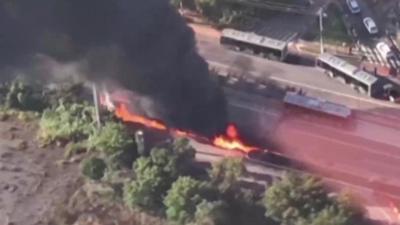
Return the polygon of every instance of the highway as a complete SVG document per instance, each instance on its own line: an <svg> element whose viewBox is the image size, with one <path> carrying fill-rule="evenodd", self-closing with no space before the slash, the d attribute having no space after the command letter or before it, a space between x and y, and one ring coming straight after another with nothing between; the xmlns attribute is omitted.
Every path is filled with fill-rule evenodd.
<svg viewBox="0 0 400 225"><path fill-rule="evenodd" d="M231 120L236 121L243 132L251 130L253 135L263 138L267 141L272 141L277 148L273 149L305 162L311 172L359 187L366 188L369 192L357 192L369 205L373 204L380 213L379 219L399 222L398 217L388 209L388 202L381 197L384 193L400 200L400 125L400 113L397 106L383 102L369 99L357 93L350 88L326 77L322 72L315 68L283 64L226 50L219 45L216 38L211 35L203 35L197 31L198 48L200 52L208 61L228 69L232 67L241 71L244 76L246 73L268 79L281 80L288 83L292 82L303 88L309 93L317 94L324 92L323 97L335 100L360 110L355 112L355 116L351 127L342 127L337 125L335 121L328 121L308 115L288 114L278 99L265 98L243 93L237 90L227 90Z"/></svg>
<svg viewBox="0 0 400 225"><path fill-rule="evenodd" d="M352 191L364 201L381 202L381 207L387 207L387 200L382 200L382 196L391 196L395 199L400 199L400 181L398 177L400 170L400 143L398 139L400 135L400 129L389 128L363 119L363 115L356 116L351 127L332 126L331 121L322 121L318 118L311 116L299 116L285 113L286 109L276 100L266 99L227 89L228 96L230 119L238 124L242 131L251 130L251 134L259 138L263 136L266 141L273 142L272 146L269 150L278 151L297 160L304 162L310 172L334 180L335 187L340 186ZM391 215L392 220L396 222L396 215Z"/></svg>
<svg viewBox="0 0 400 225"><path fill-rule="evenodd" d="M212 68L228 73L230 72L241 75L247 74L262 80L271 81L289 86L307 89L308 93L334 101L338 101L351 107L367 110L379 111L379 108L396 108L400 109L400 106L396 106L390 103L383 101L374 100L357 92L350 87L330 78L320 69L313 67L287 64L268 60L247 54L232 51L224 48L218 43L219 33L214 30L211 30L199 25L191 25L195 31L199 53L205 58Z"/></svg>

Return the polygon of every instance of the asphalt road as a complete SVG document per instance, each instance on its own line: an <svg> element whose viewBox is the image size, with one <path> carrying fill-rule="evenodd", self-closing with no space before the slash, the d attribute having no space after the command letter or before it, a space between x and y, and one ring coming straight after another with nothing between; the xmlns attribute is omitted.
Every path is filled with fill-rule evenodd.
<svg viewBox="0 0 400 225"><path fill-rule="evenodd" d="M192 26L196 31L197 44L200 54L209 62L210 66L226 74L231 73L254 77L259 79L282 84L286 86L297 87L307 89L307 93L316 96L347 105L353 108L358 108L377 111L380 108L400 108L400 107L383 101L374 100L357 92L349 86L332 79L325 75L322 70L314 67L293 65L272 61L249 55L244 53L236 52L226 49L218 43L218 34L214 33L208 34L208 31L198 26Z"/></svg>
<svg viewBox="0 0 400 225"><path fill-rule="evenodd" d="M302 87L312 93L325 93L324 97L342 102L355 108L369 109L369 112L357 112L351 127L341 127L334 121L328 121L308 115L285 114L285 108L279 105L279 101L235 93L229 93L231 119L244 126L249 121L253 121L252 124L270 124L269 128L264 130L251 129L260 136L265 135L266 140L272 140L279 150L306 163L313 172L327 177L331 177L356 186L367 188L369 195L384 192L400 199L400 180L398 176L400 171L400 127L399 110L393 105L369 99L360 95L348 87L329 79L319 70L311 67L295 66L271 61L226 50L219 45L214 37L197 33L199 52L211 63L230 70L232 67L243 73L283 83ZM381 213L386 220L397 221L396 215L389 215L387 211ZM364 196L368 201L372 201L370 197ZM385 204L389 204L384 200L380 199ZM383 210L381 205L378 210Z"/></svg>
<svg viewBox="0 0 400 225"><path fill-rule="evenodd" d="M260 137L264 136L265 142L274 142L269 150L278 151L299 161L304 162L310 172L341 182L347 188L355 189L357 195L365 201L372 201L371 198L380 201L385 208L389 202L380 197L385 195L400 200L400 180L398 176L400 168L400 120L392 127L369 120L369 115L357 114L350 127L337 126L335 120L321 120L320 118L308 115L302 115L287 113L287 109L275 100L254 96L236 91L228 90L229 110L231 114L231 119L237 123L242 130L251 130L253 135ZM396 215L390 215L391 220L396 221Z"/></svg>

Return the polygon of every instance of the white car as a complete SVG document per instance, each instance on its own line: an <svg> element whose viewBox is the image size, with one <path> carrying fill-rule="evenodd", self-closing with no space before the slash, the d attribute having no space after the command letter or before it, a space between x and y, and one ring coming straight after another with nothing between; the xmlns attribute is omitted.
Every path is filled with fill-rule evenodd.
<svg viewBox="0 0 400 225"><path fill-rule="evenodd" d="M385 60L392 55L394 54L392 53L390 48L388 44L384 42L379 42L376 46L377 51L380 53L380 54Z"/></svg>
<svg viewBox="0 0 400 225"><path fill-rule="evenodd" d="M358 0L346 0L347 5L349 9L352 12L350 13L356 14L361 12L361 9L357 1Z"/></svg>
<svg viewBox="0 0 400 225"><path fill-rule="evenodd" d="M371 17L367 17L363 19L363 22L366 28L370 34L376 34L378 33L378 29L375 23Z"/></svg>

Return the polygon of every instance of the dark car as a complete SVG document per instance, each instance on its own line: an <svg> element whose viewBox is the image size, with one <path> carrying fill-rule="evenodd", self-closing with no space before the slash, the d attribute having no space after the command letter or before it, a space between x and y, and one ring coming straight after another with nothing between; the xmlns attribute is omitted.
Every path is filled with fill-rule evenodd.
<svg viewBox="0 0 400 225"><path fill-rule="evenodd" d="M247 153L247 158L254 160L256 160L273 164L287 167L292 165L290 159L278 153L269 151L267 150L254 150Z"/></svg>

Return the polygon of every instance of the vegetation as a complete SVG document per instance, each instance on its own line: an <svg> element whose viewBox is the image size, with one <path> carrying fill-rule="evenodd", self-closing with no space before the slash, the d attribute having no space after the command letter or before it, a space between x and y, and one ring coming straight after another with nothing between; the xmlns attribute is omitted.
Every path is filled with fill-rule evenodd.
<svg viewBox="0 0 400 225"><path fill-rule="evenodd" d="M225 202L221 201L208 201L204 200L196 206L196 211L194 217L194 221L189 224L198 225L226 225L230 224L230 220L228 212L228 207Z"/></svg>
<svg viewBox="0 0 400 225"><path fill-rule="evenodd" d="M92 157L83 161L82 170L82 174L89 178L93 180L100 180L104 176L106 168L107 167L105 162L101 159L96 157Z"/></svg>
<svg viewBox="0 0 400 225"><path fill-rule="evenodd" d="M134 168L136 179L125 184L124 191L124 200L127 205L133 208L137 207L146 210L156 210L162 207L163 198L174 181L181 175L185 175L190 169L191 162L194 158L194 153L192 148L185 145L186 141L179 139L170 145L152 149L149 157L140 157L134 164Z"/></svg>
<svg viewBox="0 0 400 225"><path fill-rule="evenodd" d="M110 161L110 165L112 168L116 168L120 166L131 166L134 159L136 158L137 154L134 142L132 136L128 132L125 127L121 124L116 122L106 122L104 126L100 129L95 131L89 137L87 143L89 149L93 149L99 151L108 157Z"/></svg>
<svg viewBox="0 0 400 225"><path fill-rule="evenodd" d="M344 224L349 225L361 220L361 213L350 206L347 202L340 199L330 198L326 190L323 186L320 180L314 177L307 175L286 174L281 180L276 182L266 191L264 201L266 212L266 216L270 217L274 220L283 224L316 224L331 224L340 225Z"/></svg>
<svg viewBox="0 0 400 225"><path fill-rule="evenodd" d="M15 109L27 111L42 111L47 105L43 94L40 89L31 84L29 84L25 81L21 79L14 79L11 83L7 83L3 84L0 88L0 92L2 96L1 100L3 105L7 108L11 109Z"/></svg>
<svg viewBox="0 0 400 225"><path fill-rule="evenodd" d="M244 175L245 169L242 158L224 158L224 159L213 164L212 163L212 168L209 172L210 178L213 185L217 186L220 191L224 193L231 190L237 189L238 187L239 178Z"/></svg>
<svg viewBox="0 0 400 225"><path fill-rule="evenodd" d="M211 22L219 26L224 26L235 23L237 21L247 14L249 14L252 12L249 8L244 9L244 7L239 7L235 5L228 1L216 0L195 0L194 2L196 6L198 12L199 12L206 18Z"/></svg>
<svg viewBox="0 0 400 225"><path fill-rule="evenodd" d="M180 177L173 183L171 188L166 196L163 201L166 208L166 214L168 219L182 225L186 224L193 220L197 205L201 203L204 198L201 194L203 193L206 188L203 183L190 177L185 177Z"/></svg>
<svg viewBox="0 0 400 225"><path fill-rule="evenodd" d="M96 129L93 118L94 108L86 103L74 102L74 93L62 100L57 99L58 93L51 91L37 99L33 93L39 93L28 85L15 82L10 86L0 88L0 96L4 107L14 110L37 110L37 114L43 111L39 123L40 127L38 136L43 143L48 144L57 142L69 143L67 153L91 150L89 158L82 160L81 173L91 180L99 181L92 184L105 184L106 189L123 198L122 203L128 207L152 212L156 215L165 215L168 220L174 224L209 225L273 224L314 225L347 225L360 224L362 220L362 212L350 204L349 196L330 197L319 179L307 175L287 174L267 188L264 195L242 185L242 179L247 173L242 158L227 158L212 164L207 176L198 176L194 171L195 150L186 139L177 139L171 142L167 142L152 148L149 154L142 154L139 158L133 138L124 125L108 119L101 129ZM72 93L80 89L71 88ZM133 168L128 171L126 165Z"/></svg>
<svg viewBox="0 0 400 225"><path fill-rule="evenodd" d="M62 102L59 106L54 109L48 109L44 111L39 124L40 126L39 134L39 138L43 144L48 144L56 142L60 142L64 143L71 142L78 142L87 139L94 132L95 128L95 122L92 117L94 113L94 107L90 106L86 104L63 104Z"/></svg>

